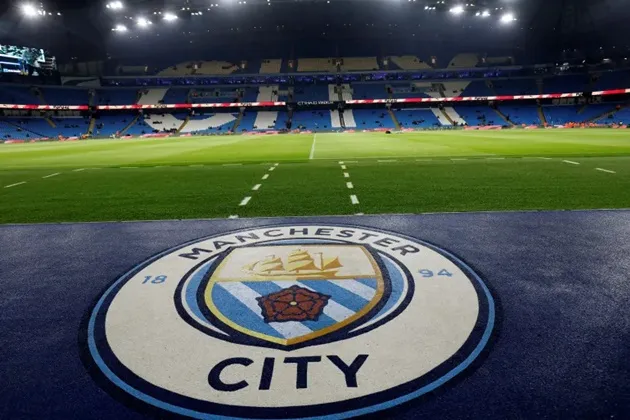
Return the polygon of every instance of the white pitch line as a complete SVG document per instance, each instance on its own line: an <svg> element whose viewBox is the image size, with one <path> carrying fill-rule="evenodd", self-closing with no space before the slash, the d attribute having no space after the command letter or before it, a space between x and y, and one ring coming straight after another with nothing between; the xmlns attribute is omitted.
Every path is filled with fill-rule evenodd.
<svg viewBox="0 0 630 420"><path fill-rule="evenodd" d="M42 177L43 179L53 177L61 174L59 173L52 173L54 174L47 175Z"/></svg>
<svg viewBox="0 0 630 420"><path fill-rule="evenodd" d="M347 161L344 163L358 163L358 161Z"/></svg>
<svg viewBox="0 0 630 420"><path fill-rule="evenodd" d="M601 168L596 168L596 170L608 173L612 173L615 174L616 172L614 171Z"/></svg>
<svg viewBox="0 0 630 420"><path fill-rule="evenodd" d="M248 196L246 197L241 201L239 205L242 206L246 206L251 199L251 196Z"/></svg>
<svg viewBox="0 0 630 420"><path fill-rule="evenodd" d="M279 166L279 163L275 163L274 165L275 167Z"/></svg>
<svg viewBox="0 0 630 420"><path fill-rule="evenodd" d="M23 184L27 183L24 181L22 182L20 182L12 184L5 186L3 187L5 188L9 188Z"/></svg>
<svg viewBox="0 0 630 420"><path fill-rule="evenodd" d="M269 178L269 174L265 174L264 176L263 174L262 180L265 180Z"/></svg>
<svg viewBox="0 0 630 420"><path fill-rule="evenodd" d="M348 169L347 168L347 166L345 165L341 165L341 169L344 170Z"/></svg>
<svg viewBox="0 0 630 420"><path fill-rule="evenodd" d="M347 182L346 185L348 189L352 189L354 188L352 182Z"/></svg>
<svg viewBox="0 0 630 420"><path fill-rule="evenodd" d="M230 214L229 219L237 219L240 217L237 215L231 215Z"/></svg>
<svg viewBox="0 0 630 420"><path fill-rule="evenodd" d="M261 185L262 184L257 184L251 189L254 191L256 191L260 189Z"/></svg>
<svg viewBox="0 0 630 420"><path fill-rule="evenodd" d="M270 171L274 171L276 168L277 167L272 167L268 170Z"/></svg>
<svg viewBox="0 0 630 420"><path fill-rule="evenodd" d="M450 160L455 161L465 161L468 159L464 158L453 158Z"/></svg>
<svg viewBox="0 0 630 420"><path fill-rule="evenodd" d="M539 157L539 159L547 160L551 160L553 158L547 157Z"/></svg>
<svg viewBox="0 0 630 420"><path fill-rule="evenodd" d="M80 169L75 169L72 171L77 172L83 171L86 169L84 168L78 168Z"/></svg>
<svg viewBox="0 0 630 420"><path fill-rule="evenodd" d="M363 213L356 213L355 215L359 216L363 216L365 214Z"/></svg>
<svg viewBox="0 0 630 420"><path fill-rule="evenodd" d="M506 158L502 157L490 157L485 159L492 160L503 160Z"/></svg>
<svg viewBox="0 0 630 420"><path fill-rule="evenodd" d="M316 134L314 134L313 139L312 145L309 156L309 160L310 160L314 159L315 154L316 142Z"/></svg>
<svg viewBox="0 0 630 420"><path fill-rule="evenodd" d="M350 195L350 197L352 204L356 205L359 204L359 201L356 195Z"/></svg>
<svg viewBox="0 0 630 420"><path fill-rule="evenodd" d="M579 165L580 163L573 161L567 160L563 160L562 162L575 165Z"/></svg>
<svg viewBox="0 0 630 420"><path fill-rule="evenodd" d="M397 162L397 160L391 159L387 160L377 160L377 162L382 163Z"/></svg>
<svg viewBox="0 0 630 420"><path fill-rule="evenodd" d="M348 172L344 172L344 176L345 178L349 178L350 176Z"/></svg>
<svg viewBox="0 0 630 420"><path fill-rule="evenodd" d="M337 163L341 164L344 164L344 161L340 161Z"/></svg>

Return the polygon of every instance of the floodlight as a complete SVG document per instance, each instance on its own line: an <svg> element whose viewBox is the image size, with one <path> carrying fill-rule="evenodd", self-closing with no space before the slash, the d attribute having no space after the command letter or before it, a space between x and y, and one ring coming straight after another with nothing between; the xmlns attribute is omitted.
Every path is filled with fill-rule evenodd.
<svg viewBox="0 0 630 420"><path fill-rule="evenodd" d="M464 12L464 8L462 5L458 5L453 7L449 10L450 12L456 15L462 14Z"/></svg>
<svg viewBox="0 0 630 420"><path fill-rule="evenodd" d="M137 23L137 25L143 28L145 28L152 24L152 22L145 18L141 17L136 19Z"/></svg>
<svg viewBox="0 0 630 420"><path fill-rule="evenodd" d="M500 21L500 22L505 24L508 23L509 23L515 20L515 18L513 14L508 12L501 16Z"/></svg>
<svg viewBox="0 0 630 420"><path fill-rule="evenodd" d="M177 15L176 15L172 13L167 12L163 15L163 19L166 21L173 21L177 19L178 18Z"/></svg>
<svg viewBox="0 0 630 420"><path fill-rule="evenodd" d="M125 32L127 31L127 27L125 25L119 24L112 30L119 32Z"/></svg>
<svg viewBox="0 0 630 420"><path fill-rule="evenodd" d="M114 10L119 10L123 9L124 6L122 2L120 1L112 1L105 6L108 8Z"/></svg>
<svg viewBox="0 0 630 420"><path fill-rule="evenodd" d="M490 16L490 12L487 10L486 10L481 13L481 17L488 17Z"/></svg>
<svg viewBox="0 0 630 420"><path fill-rule="evenodd" d="M34 5L30 4L26 3L28 4L23 4L21 7L22 13L27 17L32 18L37 16L38 15L38 11L36 7Z"/></svg>

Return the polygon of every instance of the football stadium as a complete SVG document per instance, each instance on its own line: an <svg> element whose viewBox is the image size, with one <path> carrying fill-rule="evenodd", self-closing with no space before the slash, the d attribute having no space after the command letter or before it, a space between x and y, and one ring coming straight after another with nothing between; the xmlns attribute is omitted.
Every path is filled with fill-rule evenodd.
<svg viewBox="0 0 630 420"><path fill-rule="evenodd" d="M10 2L0 7L0 348L0 418L13 419L559 419L625 419L630 411L628 344L630 288L630 63L626 29L630 6L621 0L479 0L468 4L459 0L142 0Z"/></svg>

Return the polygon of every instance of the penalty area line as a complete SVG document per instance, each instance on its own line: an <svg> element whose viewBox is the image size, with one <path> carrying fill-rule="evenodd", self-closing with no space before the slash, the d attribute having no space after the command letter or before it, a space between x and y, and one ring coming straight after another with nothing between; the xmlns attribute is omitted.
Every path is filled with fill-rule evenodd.
<svg viewBox="0 0 630 420"><path fill-rule="evenodd" d="M579 165L581 164L578 162L567 160L566 160L561 161L568 164Z"/></svg>
<svg viewBox="0 0 630 420"><path fill-rule="evenodd" d="M609 173L615 174L616 172L614 171L601 168L596 168L597 172L598 171Z"/></svg>
<svg viewBox="0 0 630 420"><path fill-rule="evenodd" d="M5 188L9 188L23 184L24 184L27 182L25 181L21 182L20 182L12 184L5 186L3 187Z"/></svg>

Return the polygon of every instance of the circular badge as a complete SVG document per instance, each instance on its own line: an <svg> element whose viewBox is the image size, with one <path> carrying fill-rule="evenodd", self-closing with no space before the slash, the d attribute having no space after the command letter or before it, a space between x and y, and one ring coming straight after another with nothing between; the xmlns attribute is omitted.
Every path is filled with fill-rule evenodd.
<svg viewBox="0 0 630 420"><path fill-rule="evenodd" d="M449 253L430 244L394 233L354 226L330 225L283 225L249 229L196 240L156 256L119 278L107 289L90 312L86 335L89 357L99 376L134 400L173 414L194 418L346 418L384 410L428 393L459 374L476 359L488 342L494 326L494 301L487 286L470 268Z"/></svg>

